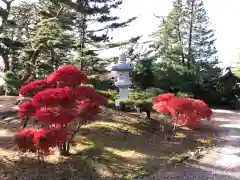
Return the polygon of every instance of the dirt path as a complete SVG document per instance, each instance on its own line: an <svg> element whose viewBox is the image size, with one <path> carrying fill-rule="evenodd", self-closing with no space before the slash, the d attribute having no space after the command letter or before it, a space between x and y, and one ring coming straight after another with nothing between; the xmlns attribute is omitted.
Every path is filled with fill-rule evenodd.
<svg viewBox="0 0 240 180"><path fill-rule="evenodd" d="M204 180L240 180L240 111L216 110L214 110L212 126L215 126L218 130L218 138L224 141L218 145L210 150L211 151L198 162L187 162L167 172L160 170L155 174L147 180Z"/></svg>

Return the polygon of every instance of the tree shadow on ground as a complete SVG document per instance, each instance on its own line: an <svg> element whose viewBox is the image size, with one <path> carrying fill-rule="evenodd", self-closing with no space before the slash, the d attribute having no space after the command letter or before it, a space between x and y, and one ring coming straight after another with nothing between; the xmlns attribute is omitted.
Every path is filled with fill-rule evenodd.
<svg viewBox="0 0 240 180"><path fill-rule="evenodd" d="M159 126L159 120L155 119L144 119L134 116L130 116L126 115L116 116L113 118L104 117L103 120L81 128L80 132L75 139L76 143L80 146L73 148L76 152L81 152L86 147L93 146L101 149L105 152L108 151L115 155L122 157L121 161L113 158L108 164L101 160L102 156L98 156L98 160L103 164L108 167L111 173L114 177L119 176L122 174L135 176L141 174L150 174L160 168L166 168L168 166L169 157L174 154L183 154L189 151L193 151L201 146L206 145L203 143L199 143L198 138L210 137L211 133L209 129L209 133L206 137L200 132L194 131L187 129L178 129L168 141L164 137L164 133L155 128ZM113 170L112 166L116 165L117 163L119 166ZM90 156L89 158L94 158Z"/></svg>
<svg viewBox="0 0 240 180"><path fill-rule="evenodd" d="M38 160L33 157L27 157L29 156L21 157L16 157L15 159L11 158L1 158L0 167L1 172L0 177L1 180L20 180L24 179L29 180L74 180L97 179L101 179L100 175L94 168L94 164L84 156L79 156L75 155L74 157L69 157L65 159L55 160L55 162L42 161Z"/></svg>
<svg viewBox="0 0 240 180"><path fill-rule="evenodd" d="M37 163L35 159L28 156L23 158L23 160L14 160L11 154L6 153L12 151L3 146L9 141L10 143L12 135L20 128L20 122L10 123L0 123L0 128L5 128L4 131L8 130L9 136L0 138L0 149L4 152L2 156L0 151L0 157L8 157L7 166L11 166L12 172L8 173L9 169L4 167L2 172L6 171L9 176L8 179L0 178L2 180L18 179L18 177L25 177L29 176L29 179L57 179L61 180L102 179L109 177L116 179L132 179L137 176L142 176L150 174L160 168L164 169L169 166L168 162L170 157L174 154L183 154L190 150L194 150L203 145L195 140L202 137L202 133L196 133L190 130L184 129L179 129L169 140L165 140L164 134L155 128L159 126L159 119L143 119L138 116L134 116L127 114L120 114L116 113L111 115L102 115L102 119L94 123L82 127L77 135L75 139L75 145L71 149L72 155L69 157L61 157L59 161L57 157L49 158L44 163ZM17 171L13 171L14 167Z"/></svg>

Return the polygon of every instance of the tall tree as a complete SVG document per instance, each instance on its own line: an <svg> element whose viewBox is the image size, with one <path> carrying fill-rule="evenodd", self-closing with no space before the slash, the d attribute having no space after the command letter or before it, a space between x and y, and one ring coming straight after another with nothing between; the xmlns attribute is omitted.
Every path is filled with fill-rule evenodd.
<svg viewBox="0 0 240 180"><path fill-rule="evenodd" d="M182 19L183 21L183 7L182 2L181 0L177 0L173 2L173 8L171 12L170 12L168 16L162 18L162 22L158 30L154 35L157 41L158 46L160 54L162 61L168 64L178 64L185 65L185 55L183 43L183 31L182 33L184 21L183 23Z"/></svg>
<svg viewBox="0 0 240 180"><path fill-rule="evenodd" d="M137 18L135 17L131 18L123 22L119 21L121 19L117 16L112 16L111 14L112 10L117 9L122 4L122 0L77 0L73 8L77 11L76 26L77 33L76 36L79 37L76 48L78 52L78 61L81 65L81 69L87 70L88 69L94 70L96 65L100 59L98 57L98 51L108 48L113 48L127 43L128 42L112 43L111 42L112 37L109 36L109 32L119 28L125 27L134 20Z"/></svg>
<svg viewBox="0 0 240 180"><path fill-rule="evenodd" d="M14 57L11 55L15 54L18 49L23 47L23 44L15 39L12 32L15 30L16 24L11 18L10 20L10 13L13 1L14 0L1 0L5 7L0 7L0 14L1 22L2 22L0 26L0 56L3 60L4 64L4 72L9 71L11 67L10 64Z"/></svg>
<svg viewBox="0 0 240 180"><path fill-rule="evenodd" d="M194 64L194 62L199 61L209 61L213 62L218 63L216 55L217 51L215 46L214 45L214 44L216 40L214 37L214 32L210 27L211 24L208 17L202 0L187 0L186 3L184 11L184 19L187 31L185 34L185 39L188 40L184 42L188 45L186 45L188 49L187 51L188 53L188 60L189 64Z"/></svg>
<svg viewBox="0 0 240 180"><path fill-rule="evenodd" d="M216 79L220 72L220 69L215 66L218 64L218 59L216 55L217 51L214 45L215 41L214 32L210 27L210 23L202 0L188 0L184 1L180 0L175 0L173 3L173 8L167 17L163 18L158 30L155 34L156 41L159 53L160 63L159 67L157 71L159 81L168 82L172 89L184 91L190 91L195 93L206 86L203 84L212 79Z"/></svg>
<svg viewBox="0 0 240 180"><path fill-rule="evenodd" d="M66 31L71 29L72 23L74 15L73 14L70 7L66 4L69 1L65 1L66 3L61 3L60 1L50 0L41 0L33 6L38 17L31 24L31 28L30 28L26 37L25 46L20 57L19 56L19 61L22 65L22 70L25 70L21 74L21 83L23 84L31 78L39 78L39 75L45 75L55 70L64 63L70 52L72 47L73 42L70 33ZM22 7L23 12L27 6Z"/></svg>

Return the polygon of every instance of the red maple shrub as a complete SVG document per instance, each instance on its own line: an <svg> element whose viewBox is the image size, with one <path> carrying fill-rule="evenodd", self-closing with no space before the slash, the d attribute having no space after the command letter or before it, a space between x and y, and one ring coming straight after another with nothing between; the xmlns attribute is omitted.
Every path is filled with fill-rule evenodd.
<svg viewBox="0 0 240 180"><path fill-rule="evenodd" d="M70 65L63 66L51 74L43 80L38 80L30 83L21 88L19 93L23 96L28 97L32 97L32 99L19 105L19 118L32 117L36 119L39 123L48 127L39 129L35 128L26 128L18 132L15 137L15 143L22 152L28 151L41 153L46 155L50 153L50 149L57 146L63 151L67 149L61 149L66 141L72 141L73 136L67 127L72 121L78 121L79 126L96 120L97 116L101 111L101 107L107 105L107 99L92 88L80 85L87 82L87 76L75 67Z"/></svg>
<svg viewBox="0 0 240 180"><path fill-rule="evenodd" d="M159 112L164 113L169 113L169 114L172 118L171 122L172 122L178 125L187 125L185 126L195 127L199 126L201 118L205 118L210 119L211 115L212 115L212 111L209 107L204 101L190 98L178 97L174 96L173 94L167 93L165 94L161 94L154 99L153 102L153 109L154 109Z"/></svg>
<svg viewBox="0 0 240 180"><path fill-rule="evenodd" d="M87 75L84 73L78 70L75 66L70 65L66 65L59 68L59 69L51 74L46 78L46 82L54 85L58 87L66 87L72 86L70 87L75 87L82 83L86 83L88 80Z"/></svg>
<svg viewBox="0 0 240 180"><path fill-rule="evenodd" d="M35 108L32 103L32 100L30 100L23 103L24 104L19 104L18 107L19 107L18 110L18 114L19 118L29 117L33 115L35 112Z"/></svg>
<svg viewBox="0 0 240 180"><path fill-rule="evenodd" d="M36 93L41 91L43 90L51 87L51 84L47 83L46 80L36 80L32 82L31 82L24 86L20 89L19 94L24 97L31 97L36 94Z"/></svg>

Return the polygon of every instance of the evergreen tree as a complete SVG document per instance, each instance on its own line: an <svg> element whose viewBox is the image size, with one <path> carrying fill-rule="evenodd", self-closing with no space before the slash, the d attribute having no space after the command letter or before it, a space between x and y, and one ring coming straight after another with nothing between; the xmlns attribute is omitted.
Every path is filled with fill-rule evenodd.
<svg viewBox="0 0 240 180"><path fill-rule="evenodd" d="M138 60L136 63L133 74L133 78L135 85L141 88L142 89L146 89L154 86L154 68L154 60L156 59L147 58L143 58L145 59Z"/></svg>
<svg viewBox="0 0 240 180"><path fill-rule="evenodd" d="M208 26L210 26L210 22L208 17L202 0L187 0L186 3L183 16L185 25L184 26L187 31L184 34L186 40L185 43L186 48L187 46L188 60L189 64L193 64L193 66L196 61L205 61L218 63L218 61L216 61L216 55L217 51L215 46L214 45L216 39L214 37L214 31Z"/></svg>
<svg viewBox="0 0 240 180"><path fill-rule="evenodd" d="M106 49L113 48L129 43L127 42L111 43L112 37L109 36L109 32L119 28L125 27L134 20L137 18L135 17L131 18L123 22L119 22L119 17L111 15L112 10L117 9L122 4L122 0L77 0L74 6L74 8L77 14L76 23L76 28L77 32L76 37L79 37L76 46L78 53L77 63L80 63L81 69L88 70L90 67L90 70L96 70L96 66L100 60L98 57L98 51Z"/></svg>
<svg viewBox="0 0 240 180"><path fill-rule="evenodd" d="M14 56L17 52L19 49L23 47L23 43L22 43L15 39L15 38L13 35L14 30L15 32L16 24L14 20L10 19L10 13L12 6L12 4L13 0L0 0L5 4L5 8L1 7L0 8L0 17L2 24L1 22L0 29L0 56L3 60L4 64L4 68L3 71L6 72L10 70L11 68L11 62L14 61Z"/></svg>
<svg viewBox="0 0 240 180"><path fill-rule="evenodd" d="M173 2L173 8L172 10L167 17L163 17L161 25L160 25L158 30L154 35L156 39L156 42L159 48L158 51L159 51L162 62L166 63L167 64L175 64L175 65L179 64L183 66L185 65L185 55L183 43L183 34L182 30L183 24L182 20L183 16L183 7L182 2L181 0L177 0Z"/></svg>
<svg viewBox="0 0 240 180"><path fill-rule="evenodd" d="M35 6L35 11L37 11L37 18L33 24L34 25L28 33L25 44L26 44L25 49L24 48L21 55L19 58L19 62L23 65L21 69L25 72L21 72L21 83L23 84L31 79L42 78L38 75L43 76L57 69L61 65L68 61L69 54L71 51L73 41L70 35L66 30L71 30L72 23L74 16L72 12L70 7L66 4L59 1L51 0L53 1L40 0Z"/></svg>
<svg viewBox="0 0 240 180"><path fill-rule="evenodd" d="M217 51L214 45L215 41L214 35L214 31L209 27L210 23L202 0L188 0L184 1L180 0L175 0L173 3L173 8L167 17L163 18L158 30L155 34L156 41L159 53L160 63L158 66L156 73L159 82L166 82L166 84L160 83L164 88L167 88L165 85L168 84L168 88L177 91L191 92L198 95L201 90L206 90L206 84L218 77L221 71L221 70L215 66L218 64L218 59L216 55ZM215 87L214 82L209 83Z"/></svg>

